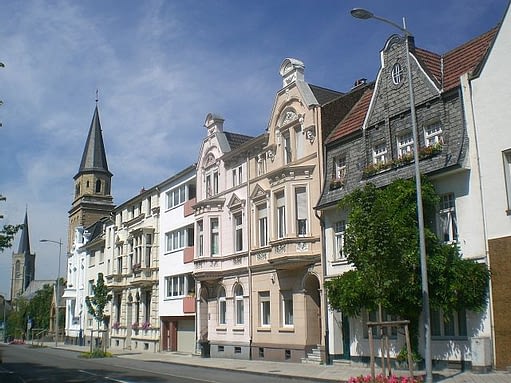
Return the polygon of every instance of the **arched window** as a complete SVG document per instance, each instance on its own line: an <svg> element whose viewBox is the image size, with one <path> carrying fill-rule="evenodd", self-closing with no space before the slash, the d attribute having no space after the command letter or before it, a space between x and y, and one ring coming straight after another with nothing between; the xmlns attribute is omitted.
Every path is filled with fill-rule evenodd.
<svg viewBox="0 0 511 383"><path fill-rule="evenodd" d="M20 262L18 259L15 264L15 276L18 277L20 276Z"/></svg>
<svg viewBox="0 0 511 383"><path fill-rule="evenodd" d="M95 191L96 193L100 193L101 191L101 180L97 180L96 182Z"/></svg>
<svg viewBox="0 0 511 383"><path fill-rule="evenodd" d="M243 325L244 323L244 308L243 287L239 284L237 285L236 285L234 293L235 297L235 309L236 325Z"/></svg>
<svg viewBox="0 0 511 383"><path fill-rule="evenodd" d="M79 196L80 192L80 185L81 184L77 183L75 189L75 197Z"/></svg>
<svg viewBox="0 0 511 383"><path fill-rule="evenodd" d="M221 324L226 324L226 297L225 288L221 287L218 292L218 323Z"/></svg>

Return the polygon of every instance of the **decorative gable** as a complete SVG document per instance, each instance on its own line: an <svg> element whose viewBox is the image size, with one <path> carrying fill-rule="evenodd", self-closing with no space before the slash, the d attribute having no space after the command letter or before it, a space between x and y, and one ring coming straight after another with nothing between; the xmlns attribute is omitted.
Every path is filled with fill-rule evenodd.
<svg viewBox="0 0 511 383"><path fill-rule="evenodd" d="M240 210L243 208L244 208L246 201L241 199L235 194L233 194L230 199L227 205L228 209L232 211L233 210Z"/></svg>
<svg viewBox="0 0 511 383"><path fill-rule="evenodd" d="M263 199L268 198L269 195L269 191L264 190L259 184L257 184L252 192L250 196L250 199L255 201Z"/></svg>
<svg viewBox="0 0 511 383"><path fill-rule="evenodd" d="M377 79L375 89L364 128L372 126L384 120L409 111L410 107L410 99L406 55L406 41L404 37L397 35L393 35L387 41L384 48L381 52L381 67ZM409 38L409 51L415 102L415 104L421 104L429 100L437 98L440 94L440 90L437 86L435 80L429 76L425 70L418 61L414 54L415 49L413 39Z"/></svg>

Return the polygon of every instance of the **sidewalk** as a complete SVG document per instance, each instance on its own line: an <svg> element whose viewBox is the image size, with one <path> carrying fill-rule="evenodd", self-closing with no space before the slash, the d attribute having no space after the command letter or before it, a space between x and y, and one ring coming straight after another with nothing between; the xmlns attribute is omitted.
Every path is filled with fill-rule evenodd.
<svg viewBox="0 0 511 383"><path fill-rule="evenodd" d="M320 382L347 382L350 377L370 374L370 369L346 364L323 365L262 361L216 358L203 358L199 356L174 352L163 352L155 353L124 350L110 350L115 357L148 361L192 365L209 368L215 368L248 372L266 375L276 375L300 378L314 379ZM451 383L511 383L511 372L496 371L486 374L474 374L470 372L462 372L458 370L445 369L438 371L433 371L434 382ZM79 352L84 352L90 349L86 346L78 346L59 344L58 348ZM408 371L392 371L398 375L406 376ZM55 343L44 343L44 346L55 348ZM424 374L423 370L416 374Z"/></svg>

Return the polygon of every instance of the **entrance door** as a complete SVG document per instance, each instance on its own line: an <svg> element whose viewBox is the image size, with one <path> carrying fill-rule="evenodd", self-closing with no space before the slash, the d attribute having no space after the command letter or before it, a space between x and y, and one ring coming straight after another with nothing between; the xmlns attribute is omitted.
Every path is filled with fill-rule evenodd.
<svg viewBox="0 0 511 383"><path fill-rule="evenodd" d="M344 359L349 360L351 355L350 354L350 343L351 345L350 337L350 333L349 320L348 316L344 315L342 317L342 340L343 350L342 359Z"/></svg>

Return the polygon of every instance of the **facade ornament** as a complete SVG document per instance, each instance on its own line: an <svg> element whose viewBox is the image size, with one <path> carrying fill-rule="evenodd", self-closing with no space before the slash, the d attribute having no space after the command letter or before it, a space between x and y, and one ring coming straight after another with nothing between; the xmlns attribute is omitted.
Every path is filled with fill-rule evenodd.
<svg viewBox="0 0 511 383"><path fill-rule="evenodd" d="M279 245L275 246L275 252L281 254L279 253L284 253L286 250L286 245L284 244Z"/></svg>
<svg viewBox="0 0 511 383"><path fill-rule="evenodd" d="M302 242L300 242L296 244L296 251L299 252L305 252L309 250L309 248L308 243Z"/></svg>

